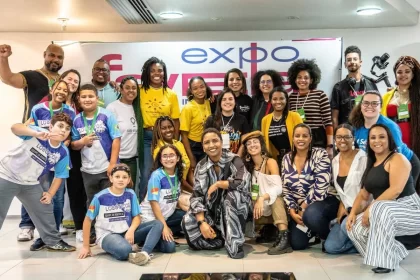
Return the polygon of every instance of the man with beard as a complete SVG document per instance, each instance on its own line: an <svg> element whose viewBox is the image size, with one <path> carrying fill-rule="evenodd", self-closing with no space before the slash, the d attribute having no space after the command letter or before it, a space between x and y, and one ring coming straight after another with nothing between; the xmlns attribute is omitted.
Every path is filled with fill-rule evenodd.
<svg viewBox="0 0 420 280"><path fill-rule="evenodd" d="M98 59L94 64L92 70L92 82L98 91L98 95L99 99L98 102L98 106L105 108L114 101L119 99L120 95L114 86L109 82L110 68L109 64L106 60L102 59Z"/></svg>
<svg viewBox="0 0 420 280"><path fill-rule="evenodd" d="M24 90L25 102L24 112L22 122L25 122L28 118L33 106L41 101L42 98L46 96L54 83L60 76L58 72L62 67L64 58L64 50L59 46L51 43L44 52L44 65L41 69L24 71L17 73L12 73L10 68L8 59L12 54L11 46L7 45L0 45L0 75L2 82L16 88L20 88Z"/></svg>
<svg viewBox="0 0 420 280"><path fill-rule="evenodd" d="M334 128L343 123L348 123L348 118L353 107L359 103L364 92L371 90L377 90L376 85L371 78L368 77L361 74L361 68L362 62L360 49L356 46L348 46L345 51L345 66L348 71L347 77L334 85L331 98L331 104L333 123Z"/></svg>

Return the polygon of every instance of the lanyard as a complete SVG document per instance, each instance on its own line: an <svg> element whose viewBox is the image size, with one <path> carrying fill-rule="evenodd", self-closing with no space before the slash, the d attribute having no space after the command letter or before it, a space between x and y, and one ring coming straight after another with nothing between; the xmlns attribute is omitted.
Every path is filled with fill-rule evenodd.
<svg viewBox="0 0 420 280"><path fill-rule="evenodd" d="M52 107L52 101L50 101L49 104L50 117L52 118L54 114L54 111ZM60 111L60 113L64 111L63 110L64 105L62 104Z"/></svg>
<svg viewBox="0 0 420 280"><path fill-rule="evenodd" d="M172 181L170 177L162 167L162 170L166 177L169 183L171 188L172 198L175 199L176 199L177 194L178 190L177 191L178 183L178 176L176 174L176 169L175 172L175 185L172 184Z"/></svg>
<svg viewBox="0 0 420 280"><path fill-rule="evenodd" d="M235 113L233 113L231 117L226 125L227 126L225 126L223 118L223 114L222 116L221 120L222 118L223 130L224 131L226 132L225 129L230 123L232 119L233 118Z"/></svg>
<svg viewBox="0 0 420 280"><path fill-rule="evenodd" d="M296 111L298 110L299 98L299 91L297 94L296 110ZM303 104L301 108L304 108L304 106L310 93L311 92L308 92L305 99Z"/></svg>
<svg viewBox="0 0 420 280"><path fill-rule="evenodd" d="M98 107L95 112L94 119L93 117L92 124L89 126L88 127L87 121L85 117L83 112L82 111L82 116L84 123L86 134L86 135L90 135L93 131L94 132L96 121L99 109Z"/></svg>

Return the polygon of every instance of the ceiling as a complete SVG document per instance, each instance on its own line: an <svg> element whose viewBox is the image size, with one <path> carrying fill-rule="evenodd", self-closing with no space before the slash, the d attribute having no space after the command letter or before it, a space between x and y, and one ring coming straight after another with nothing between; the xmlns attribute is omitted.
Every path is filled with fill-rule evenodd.
<svg viewBox="0 0 420 280"><path fill-rule="evenodd" d="M408 26L417 24L419 16L420 6L419 0L12 0L0 0L1 13L0 22L0 32L45 32L49 33L62 32L58 17L66 17L70 18L65 32L89 33L170 32L229 31L262 30L326 29L381 27ZM149 9L158 22L157 24L129 24L124 19L109 2L118 1L119 4L130 1L142 1ZM383 12L374 16L364 17L356 15L356 10L363 7L381 7ZM157 15L165 11L178 11L184 14L183 19L163 20Z"/></svg>

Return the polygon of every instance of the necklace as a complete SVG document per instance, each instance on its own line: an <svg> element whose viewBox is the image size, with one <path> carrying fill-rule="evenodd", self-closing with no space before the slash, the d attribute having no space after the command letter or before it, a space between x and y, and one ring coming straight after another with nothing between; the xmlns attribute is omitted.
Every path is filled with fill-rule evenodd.
<svg viewBox="0 0 420 280"><path fill-rule="evenodd" d="M281 120L283 116L281 115L277 118L274 114L273 112L273 119L276 123L277 122Z"/></svg>
<svg viewBox="0 0 420 280"><path fill-rule="evenodd" d="M42 68L38 70L40 71L39 72L45 76L47 78L49 87L51 89L53 84L57 81L60 76L58 73L57 73L53 75L49 74L51 73L45 72Z"/></svg>

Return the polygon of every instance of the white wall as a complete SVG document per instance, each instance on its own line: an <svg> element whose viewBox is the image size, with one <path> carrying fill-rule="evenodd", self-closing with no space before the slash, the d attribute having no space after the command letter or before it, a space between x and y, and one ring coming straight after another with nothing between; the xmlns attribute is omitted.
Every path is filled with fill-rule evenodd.
<svg viewBox="0 0 420 280"><path fill-rule="evenodd" d="M0 33L0 44L8 44L12 46L13 55L9 59L12 71L16 72L27 69L36 69L42 67L43 63L42 53L51 41L84 41L117 42L164 41L235 41L297 39L343 37L344 48L350 45L357 45L362 51L362 58L364 62L362 72L370 76L369 70L372 65L371 60L373 56L380 55L387 51L392 56L389 60L390 64L387 69L392 85L395 79L392 70L393 65L398 57L402 55L410 55L420 59L420 23L416 26L391 28L357 29L306 30L288 31L277 30L271 31L211 32L179 33L115 33L111 34L107 33L84 34L70 33ZM3 131L1 139L0 152L0 157L13 146L19 142L10 131L10 127L13 123L20 122L22 115L24 98L21 90L13 89L0 83L0 99L3 103L0 113L0 131ZM10 215L20 215L19 203L14 201L9 212ZM379 87L383 93L386 88L382 82ZM84 82L91 77L83 77ZM158 55L151 52L150 55ZM63 69L66 69L65 62ZM344 76L347 71L343 71Z"/></svg>

